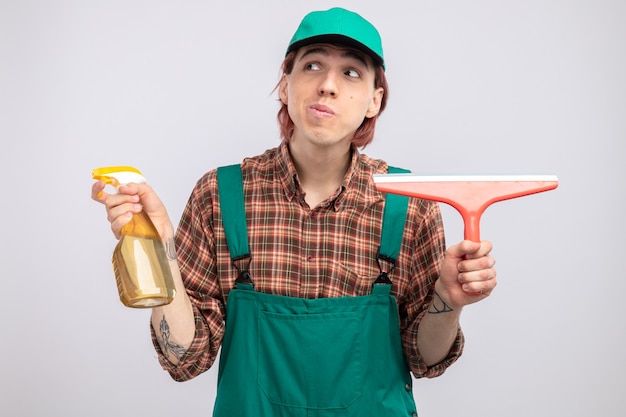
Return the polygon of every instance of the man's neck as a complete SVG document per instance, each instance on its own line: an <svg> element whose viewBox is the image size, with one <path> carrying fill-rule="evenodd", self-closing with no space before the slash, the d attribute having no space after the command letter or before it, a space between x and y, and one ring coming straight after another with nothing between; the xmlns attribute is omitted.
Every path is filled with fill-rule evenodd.
<svg viewBox="0 0 626 417"><path fill-rule="evenodd" d="M296 169L301 186L305 194L305 200L310 207L313 208L323 201L330 197L340 186L351 163L352 151L350 145L346 146L333 146L325 148L317 148L304 150L297 146L290 146L290 153Z"/></svg>

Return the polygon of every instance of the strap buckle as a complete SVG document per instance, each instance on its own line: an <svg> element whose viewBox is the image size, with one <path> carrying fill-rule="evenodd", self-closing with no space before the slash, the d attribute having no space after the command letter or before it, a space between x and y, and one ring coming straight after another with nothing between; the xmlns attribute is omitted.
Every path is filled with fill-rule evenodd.
<svg viewBox="0 0 626 417"><path fill-rule="evenodd" d="M380 248L376 258L380 273L377 278L372 285L392 285L392 281L390 280L389 276L395 268L396 264L396 259L387 256L380 253ZM385 270L381 261L382 261L391 266Z"/></svg>
<svg viewBox="0 0 626 417"><path fill-rule="evenodd" d="M249 271L249 267L251 260L251 256L248 254L241 256L232 259L232 264L239 273L237 278L235 281L236 284L242 284L249 285L254 287L254 282L251 276ZM239 265L240 261L246 261L243 265Z"/></svg>

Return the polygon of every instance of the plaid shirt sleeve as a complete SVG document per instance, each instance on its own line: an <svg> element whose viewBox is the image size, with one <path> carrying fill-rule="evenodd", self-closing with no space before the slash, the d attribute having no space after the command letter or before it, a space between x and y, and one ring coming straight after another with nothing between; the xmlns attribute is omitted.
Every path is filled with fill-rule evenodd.
<svg viewBox="0 0 626 417"><path fill-rule="evenodd" d="M426 365L420 354L417 344L418 327L422 319L426 314L434 292L434 285L439 276L445 250L445 239L443 225L439 207L437 203L412 198L410 202L403 250L400 255L399 265L410 265L409 271L401 271L398 275L409 280L404 291L399 290L398 299L401 324L401 337L403 347L410 369L417 378L425 377L430 378L440 375L461 356L464 345L464 337L460 327L456 338L447 357L439 363L430 367Z"/></svg>
<svg viewBox="0 0 626 417"><path fill-rule="evenodd" d="M154 329L151 330L153 343L158 354L160 364L177 381L188 380L209 369L216 359L224 332L224 318L225 310L222 291L217 275L215 241L213 237L213 200L217 189L215 171L211 171L201 178L192 192L182 215L176 234L176 248L179 265L187 293L192 303L196 327L195 335L191 345L179 363L175 366L164 356L156 339Z"/></svg>

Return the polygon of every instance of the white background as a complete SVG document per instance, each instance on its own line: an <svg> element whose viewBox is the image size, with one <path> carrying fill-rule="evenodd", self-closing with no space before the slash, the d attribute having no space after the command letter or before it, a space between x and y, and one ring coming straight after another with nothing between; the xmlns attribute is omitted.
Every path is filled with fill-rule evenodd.
<svg viewBox="0 0 626 417"><path fill-rule="evenodd" d="M186 383L174 383L158 365L149 337L149 311L125 309L119 302L110 263L114 241L102 206L90 200L91 168L125 163L140 168L164 200L176 223L195 181L208 169L254 155L279 144L275 116L278 106L273 91L286 45L304 13L337 5L354 9L373 22L383 35L390 87L390 105L379 121L376 141L364 152L422 174L556 174L561 182L557 190L492 205L482 218L482 238L494 241L500 284L490 299L465 309L462 322L468 340L464 356L440 378L416 381L414 391L421 417L515 416L622 416L626 368L624 246L624 141L626 133L626 3L619 0L555 0L321 1L65 0L1 0L0 7L0 176L3 188L1 209L0 412L3 416L210 416L215 391L216 369ZM443 206L449 244L462 239L461 219L453 209Z"/></svg>

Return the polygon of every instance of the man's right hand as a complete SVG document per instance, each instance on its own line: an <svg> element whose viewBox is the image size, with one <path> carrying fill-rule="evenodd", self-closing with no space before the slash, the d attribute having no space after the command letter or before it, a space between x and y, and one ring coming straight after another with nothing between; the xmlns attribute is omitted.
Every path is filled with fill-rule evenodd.
<svg viewBox="0 0 626 417"><path fill-rule="evenodd" d="M139 213L143 210L151 219L162 239L173 238L174 229L164 205L150 185L146 184L132 183L120 186L117 193L110 194L105 191L106 184L102 181L96 181L92 187L91 198L95 201L101 203L106 207L107 214L107 218L111 225L111 228L116 238L120 239L120 232L123 226L127 224L135 213Z"/></svg>

